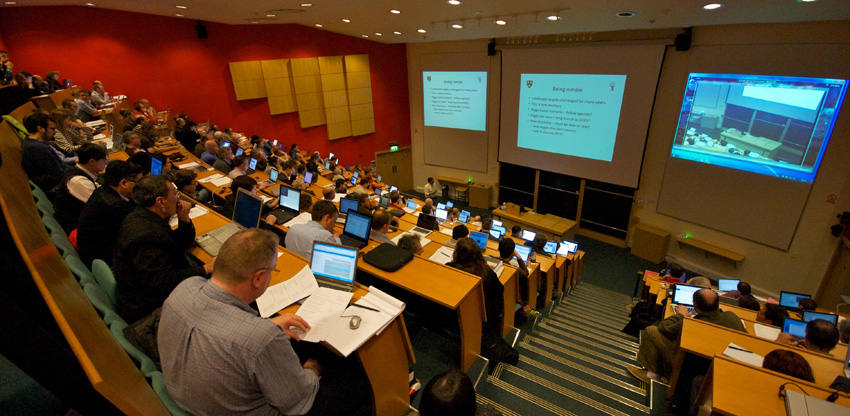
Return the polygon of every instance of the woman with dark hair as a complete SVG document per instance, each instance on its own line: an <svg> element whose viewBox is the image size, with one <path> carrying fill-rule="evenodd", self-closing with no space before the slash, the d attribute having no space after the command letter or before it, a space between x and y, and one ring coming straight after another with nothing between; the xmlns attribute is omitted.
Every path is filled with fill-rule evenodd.
<svg viewBox="0 0 850 416"><path fill-rule="evenodd" d="M46 80L48 84L48 88L49 94L59 90L63 90L65 87L59 80L59 71L49 71L46 75Z"/></svg>
<svg viewBox="0 0 850 416"><path fill-rule="evenodd" d="M779 372L783 374L811 382L815 381L812 368L803 356L795 352L782 349L777 349L768 353L764 358L762 367L766 369Z"/></svg>
<svg viewBox="0 0 850 416"><path fill-rule="evenodd" d="M67 109L52 109L50 115L51 119L55 123L56 129L51 145L57 148L66 156L71 157L75 156L77 150L84 144L89 142L82 128L74 122L75 116Z"/></svg>
<svg viewBox="0 0 850 416"><path fill-rule="evenodd" d="M456 248L453 254L453 260L446 265L474 275L481 278L484 292L486 317L488 321L483 324L482 343L482 350L491 347L500 337L501 315L504 308L504 300L503 296L504 288L494 271L487 264L478 245L469 236L457 240Z"/></svg>

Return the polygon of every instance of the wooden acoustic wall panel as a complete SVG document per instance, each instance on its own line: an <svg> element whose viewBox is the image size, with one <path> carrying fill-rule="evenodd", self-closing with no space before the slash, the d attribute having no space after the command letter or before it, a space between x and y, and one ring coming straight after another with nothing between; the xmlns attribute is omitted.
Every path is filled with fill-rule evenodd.
<svg viewBox="0 0 850 416"><path fill-rule="evenodd" d="M326 117L324 107L324 102L322 92L322 85L318 58L300 58L290 60L292 75L301 128L303 128L326 124Z"/></svg>
<svg viewBox="0 0 850 416"><path fill-rule="evenodd" d="M262 67L260 61L245 61L243 62L230 62L229 65L236 95L237 100L243 100L261 98L266 97L266 89Z"/></svg>
<svg viewBox="0 0 850 416"><path fill-rule="evenodd" d="M333 56L331 57L320 57L318 58L321 77L323 96L325 107L325 113L327 122L328 138L331 140L352 136L351 121L344 69L342 56Z"/></svg>
<svg viewBox="0 0 850 416"><path fill-rule="evenodd" d="M345 62L346 76L351 118L352 134L356 136L375 132L374 115L372 100L372 94L369 61L368 55L345 55Z"/></svg>
<svg viewBox="0 0 850 416"><path fill-rule="evenodd" d="M298 109L295 96L291 72L289 59L281 59L277 60L267 60L261 61L262 71L264 78L266 91L271 115L295 112Z"/></svg>

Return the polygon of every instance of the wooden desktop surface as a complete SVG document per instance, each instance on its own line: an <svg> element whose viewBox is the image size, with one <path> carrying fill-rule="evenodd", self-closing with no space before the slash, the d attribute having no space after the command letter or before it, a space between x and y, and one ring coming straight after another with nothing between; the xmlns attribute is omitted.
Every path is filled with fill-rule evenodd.
<svg viewBox="0 0 850 416"><path fill-rule="evenodd" d="M519 215L510 215L507 211L497 208L492 210L494 217L502 219L503 222L513 222L533 228L551 234L547 237L563 237L568 236L575 231L577 222L550 214L544 214L529 212L520 213Z"/></svg>

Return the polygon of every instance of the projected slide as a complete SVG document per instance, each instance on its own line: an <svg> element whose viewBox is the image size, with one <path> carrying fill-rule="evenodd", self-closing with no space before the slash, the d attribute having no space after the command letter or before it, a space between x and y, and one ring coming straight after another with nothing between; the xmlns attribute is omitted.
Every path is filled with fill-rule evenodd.
<svg viewBox="0 0 850 416"><path fill-rule="evenodd" d="M482 131L486 130L486 100L487 72L453 71L423 71L424 122L425 126Z"/></svg>
<svg viewBox="0 0 850 416"><path fill-rule="evenodd" d="M710 74L690 73L671 154L674 157L797 181L811 183L814 179L847 87L847 80L773 76Z"/></svg>
<svg viewBox="0 0 850 416"><path fill-rule="evenodd" d="M546 74L521 74L517 139L517 147L611 162L613 155L627 75Z"/></svg>

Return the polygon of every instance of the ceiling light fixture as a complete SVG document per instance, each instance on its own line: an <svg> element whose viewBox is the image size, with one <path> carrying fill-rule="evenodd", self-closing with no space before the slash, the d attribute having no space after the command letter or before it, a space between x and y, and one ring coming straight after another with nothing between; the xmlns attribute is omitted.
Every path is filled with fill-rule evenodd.
<svg viewBox="0 0 850 416"><path fill-rule="evenodd" d="M418 29L417 32L420 33L426 33L426 30L424 29Z"/></svg>
<svg viewBox="0 0 850 416"><path fill-rule="evenodd" d="M352 21L348 19L343 18L345 19L341 19L342 21L346 23L350 23Z"/></svg>
<svg viewBox="0 0 850 416"><path fill-rule="evenodd" d="M390 13L395 14L400 14L401 12L400 10L392 9L391 8Z"/></svg>
<svg viewBox="0 0 850 416"><path fill-rule="evenodd" d="M713 10L718 9L723 7L725 5L718 3L708 3L710 4L705 4L703 7L704 10Z"/></svg>
<svg viewBox="0 0 850 416"><path fill-rule="evenodd" d="M187 6L177 5L174 7L181 9L185 9L189 8Z"/></svg>
<svg viewBox="0 0 850 416"><path fill-rule="evenodd" d="M303 7L310 7L314 4L310 3L301 3L300 6Z"/></svg>
<svg viewBox="0 0 850 416"><path fill-rule="evenodd" d="M382 36L382 33L376 32L375 31L375 35L378 36Z"/></svg>
<svg viewBox="0 0 850 416"><path fill-rule="evenodd" d="M507 22L504 20L498 19L494 21L495 24L500 25L506 25Z"/></svg>
<svg viewBox="0 0 850 416"><path fill-rule="evenodd" d="M320 28L324 26L321 24L315 24L315 26Z"/></svg>
<svg viewBox="0 0 850 416"><path fill-rule="evenodd" d="M819 0L796 0L799 2L814 2Z"/></svg>
<svg viewBox="0 0 850 416"><path fill-rule="evenodd" d="M462 2L458 0L447 0L447 3L451 5L458 5L462 4Z"/></svg>
<svg viewBox="0 0 850 416"><path fill-rule="evenodd" d="M179 14L175 14L176 17L182 17L185 15Z"/></svg>
<svg viewBox="0 0 850 416"><path fill-rule="evenodd" d="M625 18L629 18L635 16L635 13L630 11L622 11L615 14L618 17Z"/></svg>
<svg viewBox="0 0 850 416"><path fill-rule="evenodd" d="M451 27L457 29L462 29L463 27L463 25L459 24L452 24Z"/></svg>
<svg viewBox="0 0 850 416"><path fill-rule="evenodd" d="M554 13L552 14L547 16L546 19L552 21L557 21L562 19L559 15L559 13Z"/></svg>
<svg viewBox="0 0 850 416"><path fill-rule="evenodd" d="M269 17L276 17L276 15L274 14L267 14L264 16Z"/></svg>
<svg viewBox="0 0 850 416"><path fill-rule="evenodd" d="M87 6L95 6L95 4L93 3L86 3Z"/></svg>
<svg viewBox="0 0 850 416"><path fill-rule="evenodd" d="M13 1L7 1L3 4L8 5L14 5L18 3L14 1Z"/></svg>
<svg viewBox="0 0 850 416"><path fill-rule="evenodd" d="M392 32L397 35L401 35L401 32L397 31Z"/></svg>
<svg viewBox="0 0 850 416"><path fill-rule="evenodd" d="M364 35L360 35L364 38L368 38L368 35L362 34Z"/></svg>

